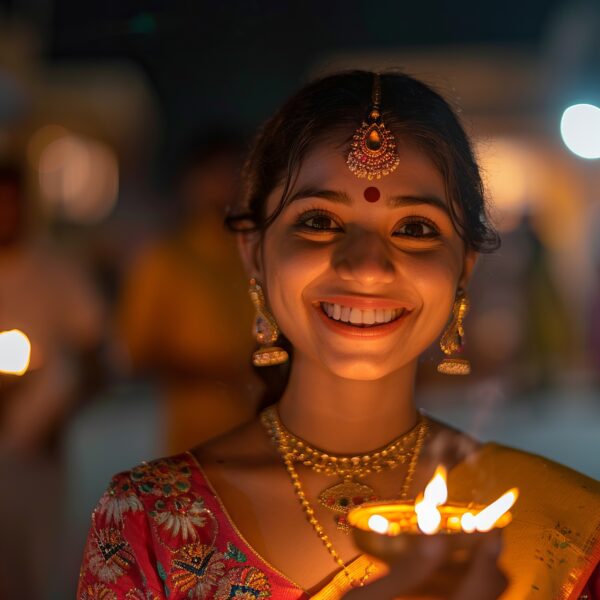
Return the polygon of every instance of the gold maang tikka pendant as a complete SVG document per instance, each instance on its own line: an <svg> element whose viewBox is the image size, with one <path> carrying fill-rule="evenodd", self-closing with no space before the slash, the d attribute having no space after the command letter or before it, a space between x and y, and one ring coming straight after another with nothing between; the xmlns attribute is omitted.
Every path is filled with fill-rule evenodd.
<svg viewBox="0 0 600 600"><path fill-rule="evenodd" d="M320 493L318 497L319 503L326 508L334 512L339 513L335 519L337 528L342 531L348 533L350 529L347 519L347 512L365 502L376 501L380 499L370 486L349 479L327 488Z"/></svg>
<svg viewBox="0 0 600 600"><path fill-rule="evenodd" d="M394 135L387 129L381 117L380 106L380 99L381 93L379 75L375 75L372 96L372 106L367 120L356 130L351 143L351 148L347 158L347 164L350 171L360 178L379 179L395 170L399 163Z"/></svg>

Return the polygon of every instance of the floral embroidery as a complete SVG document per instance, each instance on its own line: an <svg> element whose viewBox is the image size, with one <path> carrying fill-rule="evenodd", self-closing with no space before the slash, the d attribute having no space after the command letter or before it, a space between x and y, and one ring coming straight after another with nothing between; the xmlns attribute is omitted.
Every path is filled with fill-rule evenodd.
<svg viewBox="0 0 600 600"><path fill-rule="evenodd" d="M131 470L131 480L138 485L140 489L143 493L166 497L188 492L191 486L191 470L188 464L184 460L173 458L167 458L154 461L150 463L143 463Z"/></svg>
<svg viewBox="0 0 600 600"><path fill-rule="evenodd" d="M226 577L221 580L215 596L215 600L228 600L232 599L249 600L255 600L258 598L269 598L271 595L269 582L265 574L260 570L254 567L245 566L233 568L228 572Z"/></svg>
<svg viewBox="0 0 600 600"><path fill-rule="evenodd" d="M186 594L190 600L195 599L205 598L212 587L216 585L223 576L224 570L223 555L216 551L215 547L198 544L183 545L175 554L172 561L173 569L170 575L173 583L173 587Z"/></svg>
<svg viewBox="0 0 600 600"><path fill-rule="evenodd" d="M225 554L225 558L228 558L237 562L246 562L247 558L246 554L236 547L230 540L227 544L227 550Z"/></svg>
<svg viewBox="0 0 600 600"><path fill-rule="evenodd" d="M98 583L94 583L86 586L82 589L80 595L79 600L118 600L116 594L108 588L102 584Z"/></svg>
<svg viewBox="0 0 600 600"><path fill-rule="evenodd" d="M116 582L134 562L134 557L129 546L122 536L119 530L108 528L95 532L96 541L89 545L89 569L101 582Z"/></svg>
<svg viewBox="0 0 600 600"><path fill-rule="evenodd" d="M157 500L154 505L154 510L149 513L158 525L167 533L172 537L176 537L180 536L184 542L195 541L199 538L195 527L201 527L205 525L207 516L204 501L200 498L196 498L185 495L172 498L162 498Z"/></svg>
<svg viewBox="0 0 600 600"><path fill-rule="evenodd" d="M99 506L98 513L105 518L107 526L113 523L121 523L124 514L128 511L138 511L143 509L142 503L137 496L128 478L114 477L107 492L102 499Z"/></svg>

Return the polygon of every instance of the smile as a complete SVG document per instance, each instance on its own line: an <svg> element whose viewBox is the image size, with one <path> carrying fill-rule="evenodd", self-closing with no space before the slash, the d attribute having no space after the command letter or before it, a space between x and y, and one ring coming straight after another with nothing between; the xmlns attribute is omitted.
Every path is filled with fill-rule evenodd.
<svg viewBox="0 0 600 600"><path fill-rule="evenodd" d="M403 308L372 308L362 309L355 307L346 306L336 303L320 302L321 311L331 320L346 323L353 326L363 328L368 328L375 327L387 324L397 320L407 311Z"/></svg>

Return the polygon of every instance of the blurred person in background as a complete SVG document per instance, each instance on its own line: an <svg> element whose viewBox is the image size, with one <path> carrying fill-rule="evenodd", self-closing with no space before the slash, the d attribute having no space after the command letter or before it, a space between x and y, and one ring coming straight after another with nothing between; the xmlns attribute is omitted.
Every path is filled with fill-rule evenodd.
<svg viewBox="0 0 600 600"><path fill-rule="evenodd" d="M228 430L251 418L256 410L256 386L248 359L252 346L249 332L252 325L252 310L248 304L243 272L234 239L223 226L226 208L238 199L242 148L239 137L223 131L214 131L198 137L187 147L177 173L175 184L175 196L179 212L177 228L157 243L143 250L126 279L119 314L120 329L132 369L135 373L148 374L157 381L165 396L165 422L168 451L176 452Z"/></svg>
<svg viewBox="0 0 600 600"><path fill-rule="evenodd" d="M30 339L31 357L28 371L21 376L0 374L0 477L3 492L0 499L0 598L42 598L52 575L52 567L47 558L54 555L57 523L56 515L60 513L61 473L58 446L61 430L82 394L82 386L88 382L103 335L105 312L103 304L82 267L63 256L51 242L33 235L28 223L29 209L21 166L0 167L0 331L20 330Z"/></svg>

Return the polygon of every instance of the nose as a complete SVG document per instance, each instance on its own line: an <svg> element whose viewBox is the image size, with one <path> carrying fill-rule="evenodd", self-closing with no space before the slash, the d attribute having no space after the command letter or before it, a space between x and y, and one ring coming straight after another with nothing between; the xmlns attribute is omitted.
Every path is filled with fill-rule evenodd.
<svg viewBox="0 0 600 600"><path fill-rule="evenodd" d="M345 281L352 281L365 286L375 286L379 284L388 284L394 281L396 274L396 270L390 255L390 250L386 242L375 232L364 230L360 230L347 235L343 244L337 249L332 258L333 266L340 278Z"/></svg>

